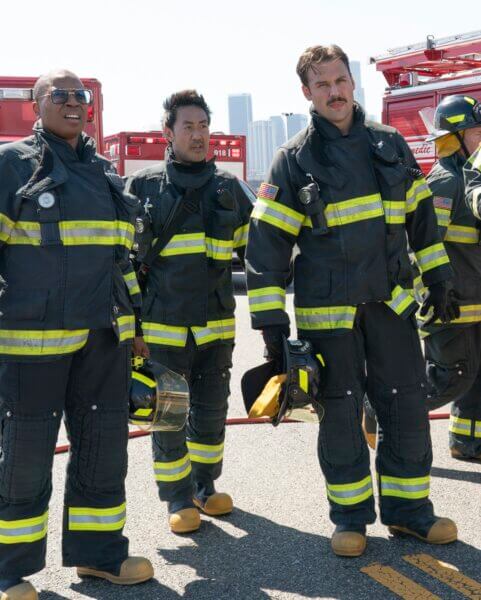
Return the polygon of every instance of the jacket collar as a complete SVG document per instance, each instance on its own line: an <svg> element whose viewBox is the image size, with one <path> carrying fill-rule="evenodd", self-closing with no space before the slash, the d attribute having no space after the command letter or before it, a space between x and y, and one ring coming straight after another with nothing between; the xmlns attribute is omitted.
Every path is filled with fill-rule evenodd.
<svg viewBox="0 0 481 600"><path fill-rule="evenodd" d="M170 147L166 151L166 167L167 179L177 187L184 189L197 189L205 185L213 176L216 170L215 159L213 158L205 163L204 167L201 170L189 172L177 168L175 158Z"/></svg>

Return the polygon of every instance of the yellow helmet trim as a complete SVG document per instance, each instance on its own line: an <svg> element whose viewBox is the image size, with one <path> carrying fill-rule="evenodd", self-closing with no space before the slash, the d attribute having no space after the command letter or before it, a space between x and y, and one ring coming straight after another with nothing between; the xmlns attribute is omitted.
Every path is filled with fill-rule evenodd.
<svg viewBox="0 0 481 600"><path fill-rule="evenodd" d="M155 381L140 373L134 371L132 374L132 379L134 379L146 385L151 388L155 388L156 387L156 383Z"/></svg>

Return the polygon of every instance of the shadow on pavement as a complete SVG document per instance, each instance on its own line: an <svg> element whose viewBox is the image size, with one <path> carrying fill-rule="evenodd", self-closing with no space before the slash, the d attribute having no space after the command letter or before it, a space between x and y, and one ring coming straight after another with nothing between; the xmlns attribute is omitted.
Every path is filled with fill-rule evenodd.
<svg viewBox="0 0 481 600"><path fill-rule="evenodd" d="M60 595L54 592L45 591L41 591L39 594L39 600L68 600L70 599L66 596Z"/></svg>
<svg viewBox="0 0 481 600"><path fill-rule="evenodd" d="M465 481L473 483L481 483L481 472L479 469L479 463L473 463L473 471L468 471L452 469L448 469L437 467L432 467L431 474L434 477L445 478L462 481ZM467 460L464 464L469 464Z"/></svg>
<svg viewBox="0 0 481 600"><path fill-rule="evenodd" d="M89 598L97 600L116 600L120 598L124 599L141 600L178 600L182 597L171 589L163 585L155 578L145 583L131 586L117 586L108 582L92 578L85 578L78 583L74 583L70 586L72 590ZM51 597L47 595L44 596L40 595L40 600L65 600L62 596L53 595Z"/></svg>

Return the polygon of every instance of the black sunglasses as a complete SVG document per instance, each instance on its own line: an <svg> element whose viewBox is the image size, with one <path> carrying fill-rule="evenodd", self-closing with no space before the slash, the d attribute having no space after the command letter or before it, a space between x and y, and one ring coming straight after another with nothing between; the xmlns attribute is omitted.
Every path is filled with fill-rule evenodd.
<svg viewBox="0 0 481 600"><path fill-rule="evenodd" d="M86 105L91 104L93 98L91 90L87 89L72 89L54 88L48 93L40 97L49 96L53 104L65 104L68 100L72 93L78 103Z"/></svg>

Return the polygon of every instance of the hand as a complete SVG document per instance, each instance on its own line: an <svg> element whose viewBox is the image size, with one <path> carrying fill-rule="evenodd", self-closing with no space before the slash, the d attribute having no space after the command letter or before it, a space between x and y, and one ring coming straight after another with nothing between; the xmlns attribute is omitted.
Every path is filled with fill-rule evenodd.
<svg viewBox="0 0 481 600"><path fill-rule="evenodd" d="M428 326L438 320L444 323L448 323L452 320L459 317L460 311L456 293L452 290L448 291L445 281L428 286L428 290L420 311L420 316L423 317L427 315L428 311L432 308L433 312L430 318L425 321L424 326Z"/></svg>
<svg viewBox="0 0 481 600"><path fill-rule="evenodd" d="M290 334L290 328L288 324L284 324L282 325L273 325L267 326L262 330L262 334L266 349L266 358L269 360L281 360L282 358L284 349L283 342L284 337L288 338Z"/></svg>
<svg viewBox="0 0 481 600"><path fill-rule="evenodd" d="M145 358L150 358L150 351L142 336L135 336L132 347L132 354L135 356L139 356Z"/></svg>

